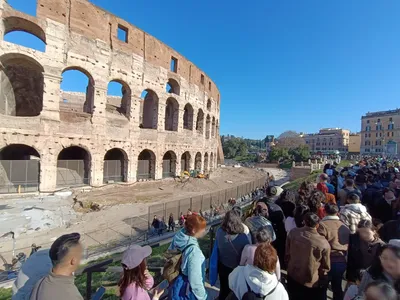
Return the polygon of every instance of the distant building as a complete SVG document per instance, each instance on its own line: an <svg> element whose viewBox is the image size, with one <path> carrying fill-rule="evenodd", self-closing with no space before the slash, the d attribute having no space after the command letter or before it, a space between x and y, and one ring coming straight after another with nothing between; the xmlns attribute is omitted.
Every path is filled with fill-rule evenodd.
<svg viewBox="0 0 400 300"><path fill-rule="evenodd" d="M275 140L274 135L267 135L264 141L265 141L266 152L268 153L271 149L271 147L275 146Z"/></svg>
<svg viewBox="0 0 400 300"><path fill-rule="evenodd" d="M348 149L348 152L354 154L358 154L360 153L361 143L361 134L359 133L350 133Z"/></svg>
<svg viewBox="0 0 400 300"><path fill-rule="evenodd" d="M361 154L398 156L398 145L400 142L400 109L376 112L369 112L361 118Z"/></svg>
<svg viewBox="0 0 400 300"><path fill-rule="evenodd" d="M311 134L303 134L302 136L309 147L311 152L320 152L324 154L333 153L347 153L348 151L350 131L345 129L337 128L325 128L319 130L319 133Z"/></svg>

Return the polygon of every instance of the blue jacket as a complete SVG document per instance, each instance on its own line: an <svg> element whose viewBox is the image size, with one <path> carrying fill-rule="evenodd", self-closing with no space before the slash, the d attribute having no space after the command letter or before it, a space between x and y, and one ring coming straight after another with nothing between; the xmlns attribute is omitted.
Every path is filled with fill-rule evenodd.
<svg viewBox="0 0 400 300"><path fill-rule="evenodd" d="M197 300L207 300L207 295L206 290L204 285L205 279L205 258L199 246L197 239L186 234L185 228L176 233L169 248L170 250L177 249L181 251L186 248L183 255L182 259L181 270L183 274L188 277L189 284L192 291Z"/></svg>

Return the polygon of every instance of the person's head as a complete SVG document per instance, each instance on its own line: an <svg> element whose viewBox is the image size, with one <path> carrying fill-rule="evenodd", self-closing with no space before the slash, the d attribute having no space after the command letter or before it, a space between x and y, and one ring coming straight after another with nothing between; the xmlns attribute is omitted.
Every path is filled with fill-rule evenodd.
<svg viewBox="0 0 400 300"><path fill-rule="evenodd" d="M375 240L377 236L377 232L376 228L370 220L361 220L358 225L357 230L358 233L361 239L366 242L371 242Z"/></svg>
<svg viewBox="0 0 400 300"><path fill-rule="evenodd" d="M254 210L254 215L257 216L262 216L266 218L268 218L269 215L268 210L268 206L263 202L258 202Z"/></svg>
<svg viewBox="0 0 400 300"><path fill-rule="evenodd" d="M235 206L232 208L232 212L236 213L240 218L242 217L243 213L243 212L240 206Z"/></svg>
<svg viewBox="0 0 400 300"><path fill-rule="evenodd" d="M327 203L326 205L325 203L324 209L327 215L330 216L336 216L338 214L339 210L338 206L336 204L332 203Z"/></svg>
<svg viewBox="0 0 400 300"><path fill-rule="evenodd" d="M320 175L320 181L325 183L328 182L329 176L326 174L324 173Z"/></svg>
<svg viewBox="0 0 400 300"><path fill-rule="evenodd" d="M150 256L152 252L152 248L150 246L146 246L142 247L138 245L131 245L124 253L122 257L121 263L123 268L123 272L119 281L120 295L123 296L127 287L134 282L138 286L144 289L147 289L146 284L146 258Z"/></svg>
<svg viewBox="0 0 400 300"><path fill-rule="evenodd" d="M254 256L254 260L253 265L258 268L269 273L274 273L276 269L276 265L278 260L277 253L275 249L271 244L267 243L262 243L257 246Z"/></svg>
<svg viewBox="0 0 400 300"><path fill-rule="evenodd" d="M348 187L354 187L354 180L349 178L345 180L345 186Z"/></svg>
<svg viewBox="0 0 400 300"><path fill-rule="evenodd" d="M312 228L317 228L319 224L320 219L319 218L315 213L309 212L304 217L304 222L305 226Z"/></svg>
<svg viewBox="0 0 400 300"><path fill-rule="evenodd" d="M312 192L311 195L308 200L307 203L309 207L311 212L316 213L321 206L324 201L325 203L326 198L324 193L318 190L316 190Z"/></svg>
<svg viewBox="0 0 400 300"><path fill-rule="evenodd" d="M265 243L271 243L272 239L272 237L270 232L271 231L266 228L261 228L257 231L256 236L256 240L258 244Z"/></svg>
<svg viewBox="0 0 400 300"><path fill-rule="evenodd" d="M302 205L296 207L294 217L295 223L297 228L300 228L304 226L304 218L305 214L309 212L310 211L308 206Z"/></svg>
<svg viewBox="0 0 400 300"><path fill-rule="evenodd" d="M289 190L283 190L283 191L280 195L278 200L276 201L283 202L291 202L295 203L296 199L296 195L293 191Z"/></svg>
<svg viewBox="0 0 400 300"><path fill-rule="evenodd" d="M200 238L204 236L206 228L206 220L202 217L199 215L192 215L194 214L187 216L185 223L185 229L187 234L191 236L196 238Z"/></svg>
<svg viewBox="0 0 400 300"><path fill-rule="evenodd" d="M221 225L221 229L226 232L226 233L231 235L235 234L239 234L244 232L244 227L241 220L240 216L235 212L231 210L226 213L224 217L223 221Z"/></svg>
<svg viewBox="0 0 400 300"><path fill-rule="evenodd" d="M395 240L390 240L389 244L385 245L382 249L381 255L379 256L382 267L382 270L388 274L397 281L400 280L400 240L398 240L397 244L391 243Z"/></svg>
<svg viewBox="0 0 400 300"><path fill-rule="evenodd" d="M395 192L394 190L389 188L385 188L383 192L384 192L384 196L385 200L391 200L395 199Z"/></svg>
<svg viewBox="0 0 400 300"><path fill-rule="evenodd" d="M355 204L360 203L360 198L358 194L354 193L349 193L347 196L347 202L350 204Z"/></svg>
<svg viewBox="0 0 400 300"><path fill-rule="evenodd" d="M367 286L364 293L364 299L367 300L397 300L399 299L398 295L396 291L391 285L386 282L382 281L374 281L367 285Z"/></svg>
<svg viewBox="0 0 400 300"><path fill-rule="evenodd" d="M80 233L72 233L70 234L63 235L54 241L49 251L49 255L53 265L53 271L56 273L60 272L62 275L71 274L77 270L80 264L83 254L83 248L80 242Z"/></svg>
<svg viewBox="0 0 400 300"><path fill-rule="evenodd" d="M155 219L153 220L157 219L157 215L154 215L153 219Z"/></svg>

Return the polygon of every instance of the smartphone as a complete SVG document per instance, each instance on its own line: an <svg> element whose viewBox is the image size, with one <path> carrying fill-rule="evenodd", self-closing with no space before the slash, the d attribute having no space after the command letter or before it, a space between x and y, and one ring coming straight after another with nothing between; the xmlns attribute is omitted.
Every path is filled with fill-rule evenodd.
<svg viewBox="0 0 400 300"><path fill-rule="evenodd" d="M103 297L106 291L105 287L101 286L96 292L93 296L92 299L93 300L101 300Z"/></svg>
<svg viewBox="0 0 400 300"><path fill-rule="evenodd" d="M160 291L159 292L167 289L169 285L169 284L168 280L163 280L159 285L154 288L154 290Z"/></svg>

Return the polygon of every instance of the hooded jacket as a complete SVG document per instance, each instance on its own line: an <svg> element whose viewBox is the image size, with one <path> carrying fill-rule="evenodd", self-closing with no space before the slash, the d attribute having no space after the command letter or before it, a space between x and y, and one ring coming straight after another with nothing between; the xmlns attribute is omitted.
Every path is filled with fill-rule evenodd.
<svg viewBox="0 0 400 300"><path fill-rule="evenodd" d="M176 233L169 248L171 250L177 249L181 251L185 250L182 256L181 270L183 275L187 276L192 291L197 300L207 300L207 295L206 290L204 285L205 279L205 258L199 246L197 239L186 234L186 230L182 229Z"/></svg>
<svg viewBox="0 0 400 300"><path fill-rule="evenodd" d="M233 292L238 299L242 299L243 295L248 291L248 287L255 293L265 296L275 288L275 290L266 298L269 300L289 300L288 294L282 284L278 280L275 273L271 274L256 267L252 265L247 265L245 266L239 266L235 268L229 276L229 287Z"/></svg>
<svg viewBox="0 0 400 300"><path fill-rule="evenodd" d="M367 211L366 207L360 203L355 203L353 204L348 204L343 207L342 208L340 212L340 218L343 223L347 226L349 227L350 231L351 234L355 234L359 223L362 220L373 220Z"/></svg>

